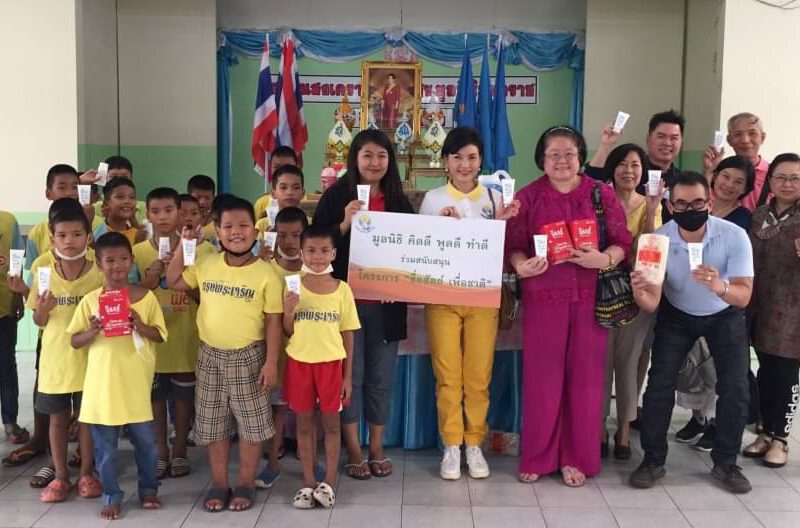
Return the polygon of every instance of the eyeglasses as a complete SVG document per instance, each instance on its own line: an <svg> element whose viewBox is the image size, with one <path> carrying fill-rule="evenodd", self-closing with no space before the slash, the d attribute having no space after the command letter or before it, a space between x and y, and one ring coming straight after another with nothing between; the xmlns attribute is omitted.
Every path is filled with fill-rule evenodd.
<svg viewBox="0 0 800 528"><path fill-rule="evenodd" d="M678 200L671 202L675 211L678 212L684 212L690 210L695 211L699 211L703 209L708 205L709 201L708 199L697 199L690 202L687 202L682 200Z"/></svg>
<svg viewBox="0 0 800 528"><path fill-rule="evenodd" d="M792 186L796 186L800 185L800 177L774 176L771 178L777 183L781 185L789 184Z"/></svg>
<svg viewBox="0 0 800 528"><path fill-rule="evenodd" d="M545 158L549 161L554 162L558 162L563 160L569 162L570 162L577 158L577 153L573 152L563 154L557 153L553 153L545 154Z"/></svg>

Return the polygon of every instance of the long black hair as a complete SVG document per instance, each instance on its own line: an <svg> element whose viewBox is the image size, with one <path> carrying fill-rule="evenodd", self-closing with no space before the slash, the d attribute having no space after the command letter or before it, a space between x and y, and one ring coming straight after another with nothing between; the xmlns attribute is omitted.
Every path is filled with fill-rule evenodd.
<svg viewBox="0 0 800 528"><path fill-rule="evenodd" d="M366 129L359 132L354 138L349 149L347 163L347 171L336 184L347 187L348 195L355 199L360 178L360 174L358 170L358 153L367 144L372 143L386 150L388 154L388 164L387 171L379 183L379 187L383 193L387 211L398 211L402 209L402 205L406 200L402 187L402 183L393 146L388 136L379 130L371 129Z"/></svg>
<svg viewBox="0 0 800 528"><path fill-rule="evenodd" d="M616 167L627 157L630 152L635 152L640 159L642 174L638 183L638 186L647 173L648 167L647 157L643 149L637 145L632 143L628 143L619 146L612 150L608 156L604 168L604 179L615 185L614 174Z"/></svg>

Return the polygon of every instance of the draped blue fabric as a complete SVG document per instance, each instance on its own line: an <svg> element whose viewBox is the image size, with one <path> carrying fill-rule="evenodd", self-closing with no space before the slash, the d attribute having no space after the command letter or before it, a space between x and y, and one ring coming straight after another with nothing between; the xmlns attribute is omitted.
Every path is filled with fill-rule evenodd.
<svg viewBox="0 0 800 528"><path fill-rule="evenodd" d="M292 29L298 57L306 56L322 62L346 62L362 58L388 45L406 45L423 58L438 63L456 67L461 63L464 47L464 33L425 33L399 30L383 31L356 31L352 32ZM504 33L505 58L507 64L523 64L531 69L544 71L569 66L574 72L570 123L580 130L583 110L584 53L577 43L577 34L569 32L559 33L533 33L514 31ZM223 31L220 35L220 43L217 55L218 66L217 81L218 127L218 175L220 191L225 192L230 189L230 140L231 132L229 68L236 64L235 56L259 57L262 52L266 31ZM486 33L467 33L467 46L471 59L478 60L486 44ZM279 57L282 47L281 31L269 31L271 57ZM492 55L496 57L498 33L493 31L489 37Z"/></svg>

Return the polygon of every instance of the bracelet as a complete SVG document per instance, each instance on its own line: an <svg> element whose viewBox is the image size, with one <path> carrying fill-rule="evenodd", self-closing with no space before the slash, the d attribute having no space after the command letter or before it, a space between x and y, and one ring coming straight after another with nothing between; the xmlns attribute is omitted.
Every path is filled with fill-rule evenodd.
<svg viewBox="0 0 800 528"><path fill-rule="evenodd" d="M718 297L723 298L728 294L729 288L729 282L725 281L723 281L724 287L725 285L724 291L720 294L718 294Z"/></svg>

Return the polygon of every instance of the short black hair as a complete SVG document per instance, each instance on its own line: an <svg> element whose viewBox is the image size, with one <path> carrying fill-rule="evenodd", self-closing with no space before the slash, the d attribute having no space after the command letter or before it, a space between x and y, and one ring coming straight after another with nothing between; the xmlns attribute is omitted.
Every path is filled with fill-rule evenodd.
<svg viewBox="0 0 800 528"><path fill-rule="evenodd" d="M184 203L192 203L199 206L199 202L198 201L195 197L190 194L180 194L179 197L181 207Z"/></svg>
<svg viewBox="0 0 800 528"><path fill-rule="evenodd" d="M212 214L217 217L221 214L221 209L224 203L234 198L238 198L234 194L230 193L221 193L214 197L211 204L211 208Z"/></svg>
<svg viewBox="0 0 800 528"><path fill-rule="evenodd" d="M783 163L800 163L800 156L795 153L783 153L774 157L769 166L762 189L761 194L758 199L757 206L765 205L771 192L771 187L770 182L777 166Z"/></svg>
<svg viewBox="0 0 800 528"><path fill-rule="evenodd" d="M631 152L635 152L639 156L642 167L642 178L646 174L649 167L646 154L640 146L632 143L627 143L614 148L608 156L604 168L604 179L615 185L614 176L614 172L616 168Z"/></svg>
<svg viewBox="0 0 800 528"><path fill-rule="evenodd" d="M217 216L215 219L215 224L219 227L223 213L229 211L244 211L248 213L254 226L255 224L255 215L253 205L248 201L234 195L230 195L220 203L217 212Z"/></svg>
<svg viewBox="0 0 800 528"><path fill-rule="evenodd" d="M108 200L116 188L126 186L132 188L135 192L136 188L135 185L132 181L125 178L114 178L105 185L103 189L103 194L104 200Z"/></svg>
<svg viewBox="0 0 800 528"><path fill-rule="evenodd" d="M295 163L293 164L297 165L299 160L296 152L292 148L288 146L283 145L274 149L270 154L270 158L279 157L292 157Z"/></svg>
<svg viewBox="0 0 800 528"><path fill-rule="evenodd" d="M133 176L133 168L132 164L129 159L123 156L119 155L115 155L108 157L105 161L108 165L108 170L119 169L127 169Z"/></svg>
<svg viewBox="0 0 800 528"><path fill-rule="evenodd" d="M301 169L295 165L284 165L275 170L272 177L273 187L277 185L278 179L282 176L286 174L290 174L299 176L302 184L304 188L304 177L303 173Z"/></svg>
<svg viewBox="0 0 800 528"><path fill-rule="evenodd" d="M652 133L658 125L664 123L675 124L679 126L681 134L684 132L685 120L683 116L674 109L672 109L654 114L649 121L648 128L648 134Z"/></svg>
<svg viewBox="0 0 800 528"><path fill-rule="evenodd" d="M453 155L466 146L473 145L477 147L481 158L483 157L483 144L479 132L475 128L469 127L464 127L460 126L452 129L447 135L442 146L442 156Z"/></svg>
<svg viewBox="0 0 800 528"><path fill-rule="evenodd" d="M312 224L305 228L302 233L300 241L302 246L306 240L313 238L323 238L328 239L335 248L336 244L337 236L332 227L319 224Z"/></svg>
<svg viewBox="0 0 800 528"><path fill-rule="evenodd" d="M534 154L534 159L537 166L540 170L544 170L544 160L547 143L551 138L557 137L561 137L569 139L573 141L578 149L579 165L584 166L587 156L587 148L585 140L582 134L577 130L572 127L565 125L559 125L551 127L544 131L537 142Z"/></svg>
<svg viewBox="0 0 800 528"><path fill-rule="evenodd" d="M216 190L216 186L214 180L208 176L199 174L190 178L187 183L187 193L190 193L196 190L209 191L213 194Z"/></svg>
<svg viewBox="0 0 800 528"><path fill-rule="evenodd" d="M281 209L276 216L275 221L276 226L280 224L294 223L298 222L302 224L303 229L305 229L309 226L307 214L299 208L295 207L286 207Z"/></svg>
<svg viewBox="0 0 800 528"><path fill-rule="evenodd" d="M46 185L47 189L51 189L53 185L56 176L62 174L68 174L73 175L77 178L79 178L79 174L75 168L70 165L66 164L56 164L51 167L48 171L46 177Z"/></svg>
<svg viewBox="0 0 800 528"><path fill-rule="evenodd" d="M98 259L99 259L104 251L113 248L125 248L132 256L132 250L131 245L127 237L121 233L117 232L107 232L100 236L95 242L95 252Z"/></svg>
<svg viewBox="0 0 800 528"><path fill-rule="evenodd" d="M180 195L175 189L168 187L159 187L152 190L147 194L146 199L146 204L149 209L151 200L158 199L171 199L174 201L176 208L180 208Z"/></svg>
<svg viewBox="0 0 800 528"><path fill-rule="evenodd" d="M63 222L69 222L73 221L81 223L87 233L91 233L91 226L80 203L76 200L72 198L60 198L52 203L48 211L48 224L51 233L54 233L56 225Z"/></svg>
<svg viewBox="0 0 800 528"><path fill-rule="evenodd" d="M675 177L670 188L671 190L680 185L683 186L690 186L701 185L705 190L707 196L710 196L710 187L707 178L700 173L693 171L679 171Z"/></svg>
<svg viewBox="0 0 800 528"><path fill-rule="evenodd" d="M719 173L726 169L734 169L741 170L745 176L745 187L744 191L739 197L740 199L753 191L755 182L755 170L752 164L748 159L741 156L731 156L722 160L713 171L713 175L711 181L711 187L713 188L714 181Z"/></svg>

